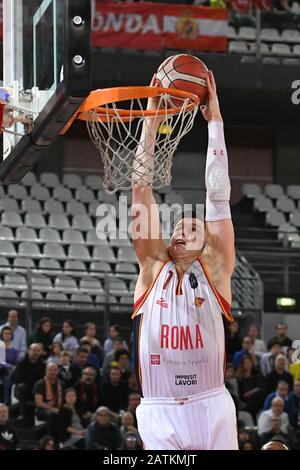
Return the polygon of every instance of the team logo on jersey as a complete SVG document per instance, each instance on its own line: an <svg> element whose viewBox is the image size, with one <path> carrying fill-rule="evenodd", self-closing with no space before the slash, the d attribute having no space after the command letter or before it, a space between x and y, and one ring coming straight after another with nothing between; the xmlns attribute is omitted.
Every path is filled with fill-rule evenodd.
<svg viewBox="0 0 300 470"><path fill-rule="evenodd" d="M200 307L201 307L205 300L205 299L200 297L196 297L194 303L195 306Z"/></svg>
<svg viewBox="0 0 300 470"><path fill-rule="evenodd" d="M160 365L161 363L161 359L160 354L150 354L150 364L153 365Z"/></svg>
<svg viewBox="0 0 300 470"><path fill-rule="evenodd" d="M161 298L155 302L163 308L168 308L168 303L164 300L166 299Z"/></svg>

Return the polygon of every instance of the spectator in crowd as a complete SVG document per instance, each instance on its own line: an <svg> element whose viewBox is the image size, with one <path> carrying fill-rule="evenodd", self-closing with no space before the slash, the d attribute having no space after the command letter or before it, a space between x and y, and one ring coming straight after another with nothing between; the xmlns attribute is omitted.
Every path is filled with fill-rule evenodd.
<svg viewBox="0 0 300 470"><path fill-rule="evenodd" d="M251 324L248 331L248 337L252 338L253 344L253 352L259 356L261 356L268 351L267 350L265 342L261 339L259 339L259 332L258 328L255 324Z"/></svg>
<svg viewBox="0 0 300 470"><path fill-rule="evenodd" d="M118 413L122 410L126 409L128 405L128 391L127 384L121 380L121 372L119 368L114 367L110 369L109 382L103 383L103 392L102 403L106 406L113 411Z"/></svg>
<svg viewBox="0 0 300 470"><path fill-rule="evenodd" d="M240 447L240 450L244 451L245 450L255 450L255 447L252 441L250 440L243 442Z"/></svg>
<svg viewBox="0 0 300 470"><path fill-rule="evenodd" d="M258 367L259 360L258 356L254 353L253 346L253 341L250 337L246 336L243 340L242 345L242 349L234 354L234 365L235 369L239 369L238 368L244 355L250 355L252 358L253 363L254 367Z"/></svg>
<svg viewBox="0 0 300 470"><path fill-rule="evenodd" d="M100 387L96 379L96 370L92 367L87 367L82 370L82 375L78 382L74 386L76 392L77 398L76 408L79 414L84 418L87 423L91 420L93 414L96 410L100 404Z"/></svg>
<svg viewBox="0 0 300 470"><path fill-rule="evenodd" d="M8 313L7 322L0 327L0 334L3 327L8 326L12 329L13 333L13 339L11 345L14 348L20 353L20 357L24 356L27 350L27 345L26 332L24 328L19 325L19 316L17 310L10 310Z"/></svg>
<svg viewBox="0 0 300 470"><path fill-rule="evenodd" d="M39 442L38 450L56 450L55 440L54 440L52 436L45 435Z"/></svg>
<svg viewBox="0 0 300 470"><path fill-rule="evenodd" d="M282 431L282 418L280 417L273 416L271 419L271 429L270 431L265 433L260 436L260 444L263 445L270 441L271 440L275 439L279 439L287 443L288 441L288 434Z"/></svg>
<svg viewBox="0 0 300 470"><path fill-rule="evenodd" d="M288 363L289 363L288 367L289 371L293 377L294 380L300 380L300 351L298 348L295 352L295 349L291 348L288 351ZM296 358L294 357L296 354Z"/></svg>
<svg viewBox="0 0 300 470"><path fill-rule="evenodd" d="M239 326L237 321L234 321L229 324L228 328L228 332L226 338L226 349L229 359L233 360L234 353L240 350L241 350L242 344L242 342L239 333Z"/></svg>
<svg viewBox="0 0 300 470"><path fill-rule="evenodd" d="M76 395L76 391L71 388L66 390L64 395L65 403L60 409L55 420L58 436L58 440L61 448L66 448L85 449L85 438L86 432L82 418L78 414L75 407L77 398Z"/></svg>
<svg viewBox="0 0 300 470"><path fill-rule="evenodd" d="M95 354L92 351L92 347L89 341L85 341L81 340L80 343L80 348L84 348L87 351L88 355L88 363L92 366L94 366L98 371L100 368L100 364L99 357Z"/></svg>
<svg viewBox="0 0 300 470"><path fill-rule="evenodd" d="M124 434L123 441L124 442L122 450L131 450L129 451L141 450L143 449L142 445L141 440L137 432L131 431L129 431Z"/></svg>
<svg viewBox="0 0 300 470"><path fill-rule="evenodd" d="M81 346L77 349L73 364L71 364L70 369L72 377L72 386L81 378L82 374L82 372L85 368L90 367L94 368L96 373L96 369L94 365L95 364L90 363L89 360L89 353L86 347ZM98 381L98 377L96 377L97 379Z"/></svg>
<svg viewBox="0 0 300 470"><path fill-rule="evenodd" d="M84 335L79 342L83 341L87 341L91 344L92 348L92 353L96 355L97 356L101 367L103 360L104 356L103 349L100 342L96 337L97 333L96 325L93 322L89 322L85 324L84 331Z"/></svg>
<svg viewBox="0 0 300 470"><path fill-rule="evenodd" d="M15 388L15 395L19 402L19 407L20 415L18 419L28 422L30 418L34 399L34 385L45 376L45 365L42 360L42 348L40 344L34 344L34 343L29 346L27 354L17 365L13 375L13 380L16 385Z"/></svg>
<svg viewBox="0 0 300 470"><path fill-rule="evenodd" d="M112 364L116 367L121 371L121 380L127 384L131 373L132 371L130 365L130 358L129 351L125 349L121 349L115 353L115 360Z"/></svg>
<svg viewBox="0 0 300 470"><path fill-rule="evenodd" d="M105 355L112 351L113 350L114 342L116 339L120 337L120 326L115 324L110 327L109 333L109 337L105 340L103 348L103 351ZM125 341L123 341L123 345L121 346L125 349L128 349L127 345Z"/></svg>
<svg viewBox="0 0 300 470"><path fill-rule="evenodd" d="M0 403L0 451L5 450L17 450L18 440L16 433L9 423L9 412L8 407L4 404Z"/></svg>
<svg viewBox="0 0 300 470"><path fill-rule="evenodd" d="M58 378L63 382L65 390L73 386L76 381L77 381L78 377L74 378L72 374L71 365L71 354L67 351L62 351L60 354L60 361Z"/></svg>
<svg viewBox="0 0 300 470"><path fill-rule="evenodd" d="M288 433L289 421L288 415L284 411L284 400L279 397L275 397L272 402L271 409L262 412L258 419L258 434L260 438L264 440L264 444L266 441L262 435L272 432L272 421L273 417L281 419L280 431L285 435Z"/></svg>
<svg viewBox="0 0 300 470"><path fill-rule="evenodd" d="M0 379L2 380L3 388L3 393L4 403L9 406L10 403L10 399L12 380L12 375L14 371L18 361L19 353L16 349L12 347L13 335L13 330L7 326L2 328L0 335L0 340L4 343L5 351L5 364L0 364Z"/></svg>
<svg viewBox="0 0 300 470"><path fill-rule="evenodd" d="M121 433L115 424L110 423L110 419L109 408L102 406L97 409L96 414L95 420L88 426L86 438L86 448L89 450L99 450L103 449L108 450L121 450L123 442Z"/></svg>
<svg viewBox="0 0 300 470"><path fill-rule="evenodd" d="M284 323L278 323L276 327L277 335L273 338L270 339L268 345L268 349L271 349L271 347L274 341L277 341L281 346L283 349L285 353L289 347L290 349L292 345L292 341L287 335L288 326Z"/></svg>
<svg viewBox="0 0 300 470"><path fill-rule="evenodd" d="M277 387L276 391L269 394L266 398L264 403L263 410L271 409L272 399L278 396L284 400L284 411L288 413L288 395L289 389L288 384L284 381L279 381Z"/></svg>
<svg viewBox="0 0 300 470"><path fill-rule="evenodd" d="M50 434L55 436L55 432L54 419L63 403L64 385L58 378L58 374L59 370L57 365L54 363L47 363L45 377L41 380L37 382L34 388L34 393L36 408L36 415L39 420L46 421L48 430Z"/></svg>
<svg viewBox="0 0 300 470"><path fill-rule="evenodd" d="M275 12L279 12L290 13L291 9L291 4L293 3L289 0L273 0L272 5L273 3L273 11Z"/></svg>
<svg viewBox="0 0 300 470"><path fill-rule="evenodd" d="M61 333L59 333L55 336L54 341L55 342L60 342L62 345L64 350L68 351L73 355L74 355L76 350L79 346L79 344L77 338L75 325L72 320L65 320L63 324Z"/></svg>
<svg viewBox="0 0 300 470"><path fill-rule="evenodd" d="M135 393L130 393L128 399L128 406L127 411L130 411L134 417L134 424L137 429L136 409L140 403L140 401L141 397L139 393L133 392Z"/></svg>
<svg viewBox="0 0 300 470"><path fill-rule="evenodd" d="M236 374L236 378L238 379L239 393L239 398L243 401L245 405L244 409L249 412L252 416L254 421L256 420L256 416L262 405L263 399L263 390L262 377L254 368L252 356L246 354L242 359L239 367Z"/></svg>
<svg viewBox="0 0 300 470"><path fill-rule="evenodd" d="M253 4L252 0L231 0L227 3L231 11L231 22L235 24L236 27L244 26L248 26L255 27L256 23L255 19L253 15Z"/></svg>
<svg viewBox="0 0 300 470"><path fill-rule="evenodd" d="M300 416L300 380L295 380L293 387L293 391L289 393L288 398L288 402L287 406L290 422L292 426L297 427L299 426L298 423Z"/></svg>
<svg viewBox="0 0 300 470"><path fill-rule="evenodd" d="M134 417L132 413L128 411L127 411L123 413L121 419L121 425L120 430L123 435L127 432L130 431L138 432L134 424Z"/></svg>
<svg viewBox="0 0 300 470"><path fill-rule="evenodd" d="M260 363L260 367L262 375L265 377L271 372L275 369L275 360L278 355L282 353L282 349L280 343L275 340L271 343L270 347L271 345L270 351L264 354L261 358Z"/></svg>
<svg viewBox="0 0 300 470"><path fill-rule="evenodd" d="M236 377L235 376L235 372L234 365L231 363L227 363L225 375L225 384L228 389L229 389L231 394L236 396L237 398L239 397L238 382Z"/></svg>
<svg viewBox="0 0 300 470"><path fill-rule="evenodd" d="M241 448L245 442L247 442L251 441L251 435L250 431L242 427L238 431L238 437L239 449L241 449Z"/></svg>
<svg viewBox="0 0 300 470"><path fill-rule="evenodd" d="M128 391L129 393L136 392L138 393L139 392L137 383L136 376L134 372L132 372L129 377L128 384Z"/></svg>
<svg viewBox="0 0 300 470"><path fill-rule="evenodd" d="M105 381L108 378L110 369L111 368L111 364L115 359L115 355L117 351L125 349L123 347L123 340L120 338L116 338L113 342L113 348L110 352L105 355L102 368L102 375Z"/></svg>
<svg viewBox="0 0 300 470"><path fill-rule="evenodd" d="M53 362L59 366L61 365L61 354L63 351L63 347L61 343L59 342L53 342L52 346L50 348L50 355L47 360L48 363Z"/></svg>
<svg viewBox="0 0 300 470"><path fill-rule="evenodd" d="M47 317L43 317L30 337L28 343L30 345L33 343L38 343L43 345L43 354L45 358L49 357L52 344L54 335L53 332L52 324L51 320Z"/></svg>
<svg viewBox="0 0 300 470"><path fill-rule="evenodd" d="M287 364L287 358L281 354L276 357L275 362L275 366L274 371L270 372L266 377L265 380L266 392L269 393L274 392L276 389L279 381L285 381L289 387L289 391L291 391L293 386L293 378L291 374L286 370Z"/></svg>

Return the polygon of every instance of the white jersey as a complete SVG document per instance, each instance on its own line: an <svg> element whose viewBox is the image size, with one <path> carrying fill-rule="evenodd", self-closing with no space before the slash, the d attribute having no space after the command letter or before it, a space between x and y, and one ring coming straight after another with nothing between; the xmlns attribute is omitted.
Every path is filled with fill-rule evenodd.
<svg viewBox="0 0 300 470"><path fill-rule="evenodd" d="M136 302L133 317L135 324L135 363L138 382L142 396L146 398L163 398L172 397L180 399L218 388L224 384L225 345L225 335L222 314L231 322L230 306L221 296L212 284L202 260L196 259L180 280L174 264L171 260L166 261L162 266L158 274L143 296Z"/></svg>

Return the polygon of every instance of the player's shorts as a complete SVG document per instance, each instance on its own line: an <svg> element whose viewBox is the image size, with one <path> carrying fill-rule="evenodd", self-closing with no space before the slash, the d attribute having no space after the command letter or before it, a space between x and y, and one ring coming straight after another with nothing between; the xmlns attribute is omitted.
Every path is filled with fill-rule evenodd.
<svg viewBox="0 0 300 470"><path fill-rule="evenodd" d="M237 432L236 411L233 400L224 384L222 387L188 397L180 398L143 398L136 411L139 432L146 450L238 450Z"/></svg>

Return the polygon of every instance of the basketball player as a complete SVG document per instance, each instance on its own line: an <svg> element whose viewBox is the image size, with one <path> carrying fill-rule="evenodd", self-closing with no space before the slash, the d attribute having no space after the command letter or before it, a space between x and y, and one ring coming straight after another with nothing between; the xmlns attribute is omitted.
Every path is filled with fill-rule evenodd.
<svg viewBox="0 0 300 470"><path fill-rule="evenodd" d="M148 220L143 220L143 225L148 224L148 237L133 239L140 269L135 291L135 311L133 315L135 330L135 363L142 400L137 409L138 428L146 450L180 450L238 449L236 426L236 414L233 400L224 385L225 339L223 320L233 321L230 313L231 293L231 278L235 263L234 236L229 203L230 191L227 156L222 121L213 74L210 72L207 81L209 95L208 106L202 106L201 111L208 124L209 139L206 168L206 182L207 196L205 221L195 218L183 218L176 225L168 247L160 236L155 238L151 233L160 232L159 212L155 202L151 186L144 187L137 173L133 174L134 184L132 192L134 209L139 203L148 209ZM140 146L137 154L142 151L144 161L153 158L158 121L148 119L147 126L144 125L142 140L146 138L146 144ZM151 175L144 174L143 181L147 177L151 185ZM136 156L135 163L141 169ZM133 233L133 238L138 237L137 233ZM150 102L150 108L156 105Z"/></svg>

